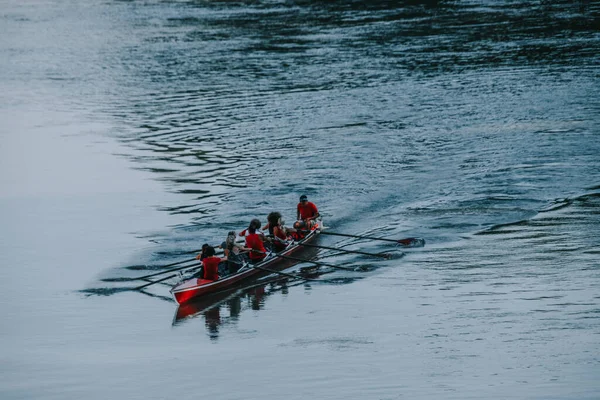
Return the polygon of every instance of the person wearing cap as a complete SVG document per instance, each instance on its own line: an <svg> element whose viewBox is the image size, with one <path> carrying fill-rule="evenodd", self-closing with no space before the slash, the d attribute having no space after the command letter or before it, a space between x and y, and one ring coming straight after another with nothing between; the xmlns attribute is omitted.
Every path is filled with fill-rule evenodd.
<svg viewBox="0 0 600 400"><path fill-rule="evenodd" d="M295 228L300 229L311 229L316 224L315 220L320 216L317 206L313 203L308 201L307 195L301 195L297 207L297 221L294 225Z"/></svg>

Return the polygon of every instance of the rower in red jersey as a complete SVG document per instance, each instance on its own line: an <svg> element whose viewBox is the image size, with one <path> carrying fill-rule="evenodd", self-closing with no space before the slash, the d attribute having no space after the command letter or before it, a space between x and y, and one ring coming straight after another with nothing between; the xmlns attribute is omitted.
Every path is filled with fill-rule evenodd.
<svg viewBox="0 0 600 400"><path fill-rule="evenodd" d="M246 247L244 250L250 251L249 253L249 257L252 262L255 263L260 261L266 257L266 249L264 245L263 241L260 235L256 233L256 227L251 224L248 228L248 233L246 236Z"/></svg>
<svg viewBox="0 0 600 400"><path fill-rule="evenodd" d="M294 228L299 229L305 229L310 230L316 224L316 220L320 215L317 207L313 202L309 202L306 195L303 195L300 197L300 201L297 206L297 221L294 225Z"/></svg>
<svg viewBox="0 0 600 400"><path fill-rule="evenodd" d="M227 260L227 257L221 258L215 256L215 249L211 246L209 246L204 250L205 256L202 260L203 268L203 279L208 280L215 281L219 279L218 270L219 263ZM197 258L201 257L199 255Z"/></svg>
<svg viewBox="0 0 600 400"><path fill-rule="evenodd" d="M288 240L292 239L292 234L297 231L294 229L284 227L284 222L280 213L278 212L272 212L267 216L268 224L262 229L269 229L269 233L272 238L273 249L278 252L286 248L288 244Z"/></svg>

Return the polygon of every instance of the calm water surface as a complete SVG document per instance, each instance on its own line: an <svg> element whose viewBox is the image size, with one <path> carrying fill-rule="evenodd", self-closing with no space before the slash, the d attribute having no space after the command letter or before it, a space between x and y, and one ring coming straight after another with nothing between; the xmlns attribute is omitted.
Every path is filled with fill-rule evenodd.
<svg viewBox="0 0 600 400"><path fill-rule="evenodd" d="M198 399L307 399L598 399L600 391L600 129L600 6L594 1L238 1L63 1L25 2L6 0L0 4L0 306L3 318L0 349L0 396L4 399ZM190 258L203 242L220 243L228 230L244 228L250 219L279 209L291 224L298 196L304 193L317 203L331 231L395 238L417 236L427 239L425 248L403 249L386 243L321 236L319 244L394 254L389 261L322 250L304 256L366 271L325 271L317 282L270 282L179 309L169 297L170 282L139 292L126 289L138 284L108 281L160 271L165 265Z"/></svg>

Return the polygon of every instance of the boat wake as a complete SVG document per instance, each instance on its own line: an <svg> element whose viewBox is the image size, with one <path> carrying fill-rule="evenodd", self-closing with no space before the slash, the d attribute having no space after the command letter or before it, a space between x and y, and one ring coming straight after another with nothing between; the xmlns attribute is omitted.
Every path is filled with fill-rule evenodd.
<svg viewBox="0 0 600 400"><path fill-rule="evenodd" d="M578 196L573 198L557 199L549 206L538 211L536 215L527 219L501 224L497 224L474 234L476 235L488 235L512 233L521 232L537 228L565 225L571 226L574 222L578 220L582 223L590 216L600 214L600 193L595 192Z"/></svg>

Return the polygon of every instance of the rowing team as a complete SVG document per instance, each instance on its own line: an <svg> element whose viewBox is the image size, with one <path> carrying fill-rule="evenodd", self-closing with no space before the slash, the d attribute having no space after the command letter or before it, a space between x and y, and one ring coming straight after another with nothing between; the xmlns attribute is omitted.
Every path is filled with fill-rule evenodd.
<svg viewBox="0 0 600 400"><path fill-rule="evenodd" d="M230 231L226 239L219 247L223 249L224 257L217 257L214 247L204 243L200 254L196 258L202 261L203 267L196 276L207 280L216 281L221 276L232 274L238 271L245 262L258 263L267 256L267 247L274 252L278 252L286 248L290 241L302 239L305 232L311 231L320 215L317 206L308 200L307 195L302 195L297 206L297 219L292 228L285 227L281 214L277 212L272 212L268 215L266 225L262 227L262 231L268 230L269 234L265 235L261 231L261 223L259 219L253 219L247 228L240 232L238 236L245 237L245 246L236 243L236 231Z"/></svg>

